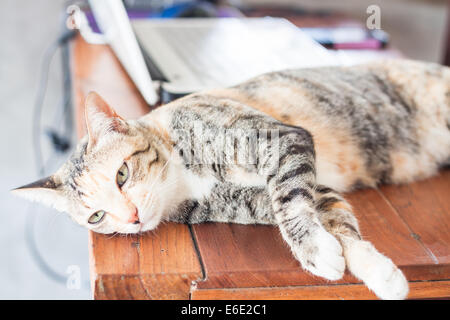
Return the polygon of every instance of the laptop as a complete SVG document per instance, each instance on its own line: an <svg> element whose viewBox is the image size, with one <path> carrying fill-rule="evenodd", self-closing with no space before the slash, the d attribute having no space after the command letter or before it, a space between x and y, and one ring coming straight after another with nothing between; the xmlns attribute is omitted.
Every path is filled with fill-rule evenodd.
<svg viewBox="0 0 450 320"><path fill-rule="evenodd" d="M215 88L235 85L260 74L284 69L325 66L338 64L334 56L291 23L281 18L193 18L171 19L141 19L129 20L121 0L108 1L98 0L89 0L95 16L100 28L123 65L149 104L153 105L158 98L164 103L190 93ZM152 81L160 82L161 95L157 97Z"/></svg>

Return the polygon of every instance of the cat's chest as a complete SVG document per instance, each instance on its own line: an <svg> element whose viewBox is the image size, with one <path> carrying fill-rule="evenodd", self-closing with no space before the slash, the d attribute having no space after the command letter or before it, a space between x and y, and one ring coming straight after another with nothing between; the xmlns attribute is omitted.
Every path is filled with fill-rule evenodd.
<svg viewBox="0 0 450 320"><path fill-rule="evenodd" d="M208 198L211 194L215 186L219 181L214 175L210 174L199 175L187 169L183 174L185 179L185 185L186 191L185 189L186 198L193 200L200 201L203 199Z"/></svg>
<svg viewBox="0 0 450 320"><path fill-rule="evenodd" d="M188 198L194 200L201 200L209 197L213 192L217 192L217 186L223 184L231 184L237 187L265 187L265 177L254 172L251 172L238 166L234 166L230 167L225 167L221 170L219 175L213 170L199 170L185 169L182 175L184 176L185 184L185 193Z"/></svg>
<svg viewBox="0 0 450 320"><path fill-rule="evenodd" d="M240 167L236 166L226 171L226 176L227 180L232 183L239 186L244 187L265 187L266 183L266 177L255 172L250 172Z"/></svg>

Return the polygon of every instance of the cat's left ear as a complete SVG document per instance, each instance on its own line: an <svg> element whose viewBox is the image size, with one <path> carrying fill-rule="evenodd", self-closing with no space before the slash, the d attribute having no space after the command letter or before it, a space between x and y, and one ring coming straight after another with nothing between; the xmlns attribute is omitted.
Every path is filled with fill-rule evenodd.
<svg viewBox="0 0 450 320"><path fill-rule="evenodd" d="M43 204L54 208L59 211L67 211L67 199L64 194L62 184L56 176L50 176L18 188L11 190L12 193L25 198L32 201L38 202Z"/></svg>
<svg viewBox="0 0 450 320"><path fill-rule="evenodd" d="M85 101L85 118L89 139L88 146L91 147L96 144L101 136L109 132L114 131L122 133L126 133L127 129L127 126L124 119L119 116L115 111L100 95L95 92L90 92Z"/></svg>

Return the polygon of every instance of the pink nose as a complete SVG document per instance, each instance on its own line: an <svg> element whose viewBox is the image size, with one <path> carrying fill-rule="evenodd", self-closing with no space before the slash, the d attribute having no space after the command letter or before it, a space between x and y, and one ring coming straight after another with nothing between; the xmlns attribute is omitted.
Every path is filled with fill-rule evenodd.
<svg viewBox="0 0 450 320"><path fill-rule="evenodd" d="M134 212L135 213L133 213L128 221L128 223L137 224L139 224L140 223L138 214L138 210L136 207Z"/></svg>

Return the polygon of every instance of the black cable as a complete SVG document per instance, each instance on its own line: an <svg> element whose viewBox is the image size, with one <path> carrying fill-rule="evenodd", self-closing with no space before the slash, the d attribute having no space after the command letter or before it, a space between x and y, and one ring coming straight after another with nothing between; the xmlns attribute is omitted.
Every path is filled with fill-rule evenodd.
<svg viewBox="0 0 450 320"><path fill-rule="evenodd" d="M42 155L41 148L41 141L40 137L41 129L41 119L42 109L47 87L48 81L48 74L50 69L50 65L53 57L60 45L62 44L61 38L60 36L57 40L48 47L44 54L40 73L41 77L37 91L33 110L32 119L33 117L32 130L33 135L32 137L33 141L33 145L35 157L35 166L37 174L40 178L44 173L44 168Z"/></svg>
<svg viewBox="0 0 450 320"><path fill-rule="evenodd" d="M25 230L25 234L27 246L33 258L36 262L38 266L45 275L50 278L57 282L61 283L65 283L67 281L67 277L54 270L44 259L38 249L35 241L35 237L34 228L36 217L36 212L31 212L34 206L30 204L28 210L26 225Z"/></svg>
<svg viewBox="0 0 450 320"><path fill-rule="evenodd" d="M73 128L72 96L71 70L70 69L70 56L69 47L66 43L66 45L62 47L61 53L62 71L64 75L63 90L63 111L65 118L65 130L64 135L68 142L70 148L70 141L74 131Z"/></svg>
<svg viewBox="0 0 450 320"><path fill-rule="evenodd" d="M54 55L60 46L65 45L77 33L74 31L65 31L58 39L49 46L45 52L42 62L41 71L41 76L35 100L33 111L33 122L32 126L33 138L33 145L35 157L35 161L37 176L42 177L45 173L46 166L42 157L41 142L41 120L43 104L47 88L49 70ZM34 235L34 229L36 213L29 212L26 224L25 231L26 242L32 256L43 273L52 279L58 282L65 283L67 279L66 275L62 275L53 269L43 258L37 247ZM64 108L64 113L70 112L70 105L67 99L67 95L65 95ZM66 130L69 135L72 129L71 125ZM64 86L67 87L67 81L64 81ZM32 207L30 204L29 210L30 212ZM49 161L53 156L51 154Z"/></svg>
<svg viewBox="0 0 450 320"><path fill-rule="evenodd" d="M59 152L63 153L69 150L71 146L73 137L73 123L72 100L71 71L70 73L70 60L69 47L66 42L61 48L61 64L63 76L62 83L62 90L63 94L58 103L63 108L58 109L55 115L52 123L55 124L52 128L46 128L45 132L51 142L54 149Z"/></svg>
<svg viewBox="0 0 450 320"><path fill-rule="evenodd" d="M44 55L41 70L41 77L38 88L33 110L33 122L32 126L33 130L33 140L34 152L36 156L35 163L37 172L39 176L43 176L43 161L41 149L40 132L41 134L41 119L42 109L47 87L48 81L48 75L51 62L58 48L72 38L77 33L71 30L70 31L66 31L54 42L47 49Z"/></svg>
<svg viewBox="0 0 450 320"><path fill-rule="evenodd" d="M63 153L69 150L71 146L71 141L73 137L73 125L72 102L72 91L71 82L69 45L63 45L60 50L61 54L61 64L63 77L62 84L62 93L63 91L62 100L61 120L53 122L60 125L53 129L46 129L47 134L51 140L53 147L58 151ZM62 126L62 130L57 130Z"/></svg>

